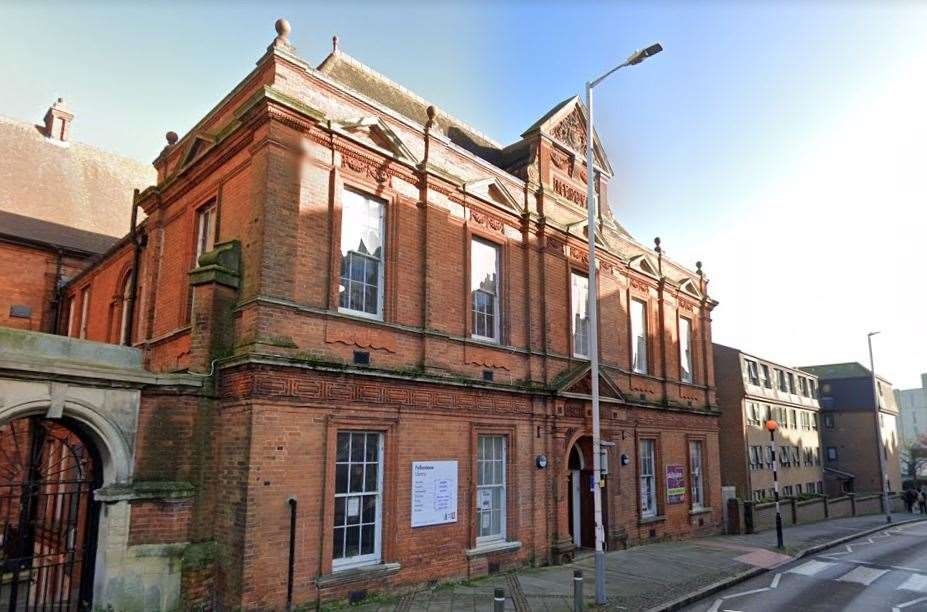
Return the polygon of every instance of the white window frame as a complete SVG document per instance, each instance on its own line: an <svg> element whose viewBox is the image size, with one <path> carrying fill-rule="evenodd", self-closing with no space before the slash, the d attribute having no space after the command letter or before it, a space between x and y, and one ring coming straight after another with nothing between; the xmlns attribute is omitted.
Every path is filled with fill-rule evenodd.
<svg viewBox="0 0 927 612"><path fill-rule="evenodd" d="M703 445L701 440L689 440L689 451L691 503L692 510L700 510L704 508L704 492Z"/></svg>
<svg viewBox="0 0 927 612"><path fill-rule="evenodd" d="M748 384L759 386L760 383L758 362L754 360L745 358L745 371Z"/></svg>
<svg viewBox="0 0 927 612"><path fill-rule="evenodd" d="M85 339L87 336L87 331L89 319L89 312L90 290L89 286L82 288L80 294L81 298L81 302L80 325L78 331L80 339Z"/></svg>
<svg viewBox="0 0 927 612"><path fill-rule="evenodd" d="M334 548L332 552L332 571L339 571L369 565L375 565L380 563L382 559L382 524L384 465L384 436L382 432L354 430L341 430L336 433L335 465L337 471L337 434L366 435L377 435L378 452L377 459L377 482L374 539L374 551L366 555L357 555L350 557L334 558ZM344 493L334 493L334 499L342 498L363 497L370 494L369 490L361 493L348 491ZM348 451L348 474L351 472L350 465L354 464ZM328 537L333 537L337 525L332 525L332 531ZM361 518L363 511L363 504L361 500L360 506ZM370 462L364 461L364 465ZM359 536L359 547L361 545Z"/></svg>
<svg viewBox="0 0 927 612"><path fill-rule="evenodd" d="M476 542L477 546L493 542L505 541L507 536L507 465L508 443L507 436L498 434L478 434L477 439L477 473L476 477L477 487L476 497L477 501L476 515L477 525L477 533ZM483 535L479 535L481 529L482 511L479 506L480 491L500 489L500 508L491 507L489 512L500 511L500 529L499 533ZM500 461L502 465L501 473L502 479L501 483L494 482L489 484L481 484L482 475L485 471L480 464L487 464L491 467ZM493 449L493 455L491 459L480 458L480 449L483 441L490 441ZM501 440L501 446L502 454L501 458L495 457L495 440Z"/></svg>
<svg viewBox="0 0 927 612"><path fill-rule="evenodd" d="M640 518L655 518L658 512L656 466L655 462L656 452L656 439L643 438L639 440L638 465L640 500ZM646 468L649 462L649 470Z"/></svg>
<svg viewBox="0 0 927 612"><path fill-rule="evenodd" d="M501 280L500 266L501 250L500 245L490 241L471 236L470 273L471 277L470 290L472 329L472 338L495 343L499 343L501 339L501 313L500 308L501 302L500 298ZM473 273L476 250L473 245L479 244L492 250L494 254L495 282L495 293L491 293L481 288L474 288L473 281ZM477 293L483 293L492 296L493 308L493 324L492 335L488 336L477 333L477 315L475 299Z"/></svg>
<svg viewBox="0 0 927 612"><path fill-rule="evenodd" d="M357 197L379 205L379 232L381 251L377 267L377 311L372 313L341 305L341 294L338 295L338 311L356 316L377 320L383 320L384 316L385 275L386 235L385 228L387 203L382 200L351 189L342 189L341 235L339 242L339 249L342 259L338 279L339 288L349 294L350 286L345 287L342 283L343 273L343 259L350 253L355 253L361 257L377 260L377 258L369 254L360 253L352 249L344 250L345 233L345 200L350 197Z"/></svg>
<svg viewBox="0 0 927 612"><path fill-rule="evenodd" d="M694 379L692 352L692 321L685 317L679 316L679 331L680 369L680 381L687 383L692 383Z"/></svg>
<svg viewBox="0 0 927 612"><path fill-rule="evenodd" d="M760 364L760 381L761 385L765 388L772 389L772 377L769 366L766 364Z"/></svg>
<svg viewBox="0 0 927 612"><path fill-rule="evenodd" d="M630 307L631 337L631 350L632 370L636 373L645 375L649 374L649 346L647 312L647 302L643 300L632 298ZM638 318L635 313L639 310L640 315L639 318L640 329L636 329L638 326L634 323ZM638 341L642 339L642 343Z"/></svg>
<svg viewBox="0 0 927 612"><path fill-rule="evenodd" d="M72 297L69 301L68 310L67 336L72 338L74 331L75 305L76 300Z"/></svg>
<svg viewBox="0 0 927 612"><path fill-rule="evenodd" d="M571 299L571 335L572 353L575 358L589 359L589 348L591 341L589 333L589 326L588 285L589 281L588 276L571 270L570 275ZM584 322L585 351L582 350L577 341L577 316L580 304L586 303L586 316L580 320Z"/></svg>
<svg viewBox="0 0 927 612"><path fill-rule="evenodd" d="M216 237L217 203L213 201L197 210L197 227L196 260L193 267L198 267L199 256L214 249Z"/></svg>

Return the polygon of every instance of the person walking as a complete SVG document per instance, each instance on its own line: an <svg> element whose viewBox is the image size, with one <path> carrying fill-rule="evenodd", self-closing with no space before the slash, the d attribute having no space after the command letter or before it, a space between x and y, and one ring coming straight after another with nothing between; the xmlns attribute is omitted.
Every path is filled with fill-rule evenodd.
<svg viewBox="0 0 927 612"><path fill-rule="evenodd" d="M919 508L921 514L927 514L927 497L921 486L918 489L918 495L917 499Z"/></svg>
<svg viewBox="0 0 927 612"><path fill-rule="evenodd" d="M917 494L912 487L905 489L903 498L906 510L909 514L914 512L914 504L917 498Z"/></svg>

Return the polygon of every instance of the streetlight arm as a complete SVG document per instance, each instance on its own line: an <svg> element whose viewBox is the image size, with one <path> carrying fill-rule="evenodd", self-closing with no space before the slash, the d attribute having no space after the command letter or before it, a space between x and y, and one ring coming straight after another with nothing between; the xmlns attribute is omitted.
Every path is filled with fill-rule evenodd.
<svg viewBox="0 0 927 612"><path fill-rule="evenodd" d="M599 84L599 83L618 70L627 66L631 64L625 62L611 69L597 78L587 83L587 88L589 89L593 88Z"/></svg>

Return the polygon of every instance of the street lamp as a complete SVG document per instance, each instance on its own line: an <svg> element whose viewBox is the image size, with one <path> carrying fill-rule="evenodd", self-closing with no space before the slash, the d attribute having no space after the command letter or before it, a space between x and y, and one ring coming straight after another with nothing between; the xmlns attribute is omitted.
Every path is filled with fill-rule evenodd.
<svg viewBox="0 0 927 612"><path fill-rule="evenodd" d="M586 160L587 182L587 215L588 269L587 306L589 319L590 365L593 424L593 464L595 483L594 492L596 603L603 606L606 602L605 584L604 529L603 525L601 492L602 480L600 448L601 444L599 398L599 371L597 329L597 271L595 251L595 242L597 207L594 184L595 178L593 148L594 134L592 89L613 73L624 67L639 64L645 59L662 51L662 46L657 43L635 52L623 63L615 67L593 80L586 83L587 126Z"/></svg>
<svg viewBox="0 0 927 612"><path fill-rule="evenodd" d="M778 478L778 457L776 447L775 432L778 428L778 423L771 419L766 422L766 427L770 435L770 447L773 464L774 494L776 513L776 522L777 546L780 550L784 547L782 521L780 509L780 502Z"/></svg>
<svg viewBox="0 0 927 612"><path fill-rule="evenodd" d="M867 334L868 345L870 360L871 377L874 406L875 429L876 439L876 449L878 454L880 475L882 486L883 507L886 517L886 523L892 523L891 509L889 504L888 485L887 475L885 469L884 454L881 424L880 404L877 383L872 344L872 337L880 333L878 330Z"/></svg>

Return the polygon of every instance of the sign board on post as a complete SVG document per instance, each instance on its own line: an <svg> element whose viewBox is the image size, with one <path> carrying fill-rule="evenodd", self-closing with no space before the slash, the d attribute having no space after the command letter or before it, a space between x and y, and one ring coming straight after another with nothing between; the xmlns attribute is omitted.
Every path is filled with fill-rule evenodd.
<svg viewBox="0 0 927 612"><path fill-rule="evenodd" d="M426 461L412 463L411 527L416 527L457 522L457 461Z"/></svg>
<svg viewBox="0 0 927 612"><path fill-rule="evenodd" d="M672 504L683 503L686 499L686 487L684 471L684 466L676 464L666 466L667 503Z"/></svg>

